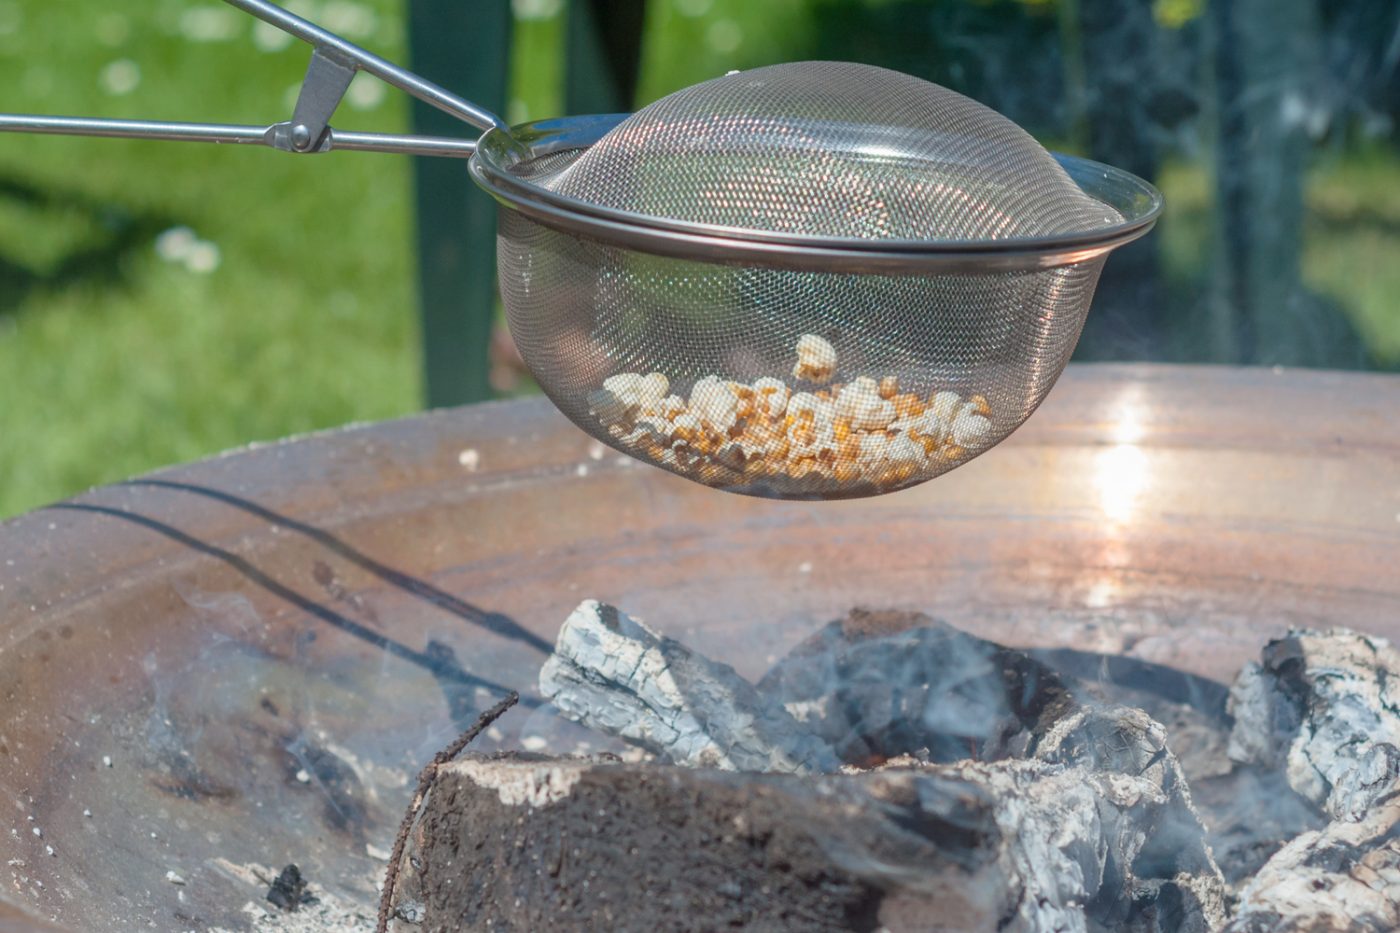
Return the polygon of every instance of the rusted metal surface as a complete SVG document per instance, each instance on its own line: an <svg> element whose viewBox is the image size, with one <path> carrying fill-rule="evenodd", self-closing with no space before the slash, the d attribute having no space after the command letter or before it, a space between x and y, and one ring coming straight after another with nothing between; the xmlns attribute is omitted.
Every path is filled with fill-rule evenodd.
<svg viewBox="0 0 1400 933"><path fill-rule="evenodd" d="M1400 636L1400 377L1191 367L1072 367L1042 409L1008 442L932 484L876 499L831 503L772 502L718 494L600 448L540 400L470 407L245 450L99 490L0 525L0 846L0 930L23 916L76 929L246 927L243 904L262 895L228 866L296 864L333 894L367 904L417 767L508 686L527 697L482 749L508 744L545 716L532 685L545 649L568 612L586 595L613 603L753 677L799 639L856 604L920 609L1000 642L1126 654L1224 680L1271 635L1291 624L1340 624Z"/></svg>

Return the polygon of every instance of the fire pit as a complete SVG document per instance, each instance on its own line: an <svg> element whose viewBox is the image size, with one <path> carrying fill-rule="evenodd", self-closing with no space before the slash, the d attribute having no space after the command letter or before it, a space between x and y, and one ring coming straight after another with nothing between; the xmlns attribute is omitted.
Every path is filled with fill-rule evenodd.
<svg viewBox="0 0 1400 933"><path fill-rule="evenodd" d="M612 603L755 682L792 648L858 605L923 611L975 637L1018 648L1063 649L1104 668L1127 661L1190 675L1222 692L1265 642L1292 627L1344 626L1383 636L1400 636L1400 381L1378 376L1131 366L1072 368L1041 411L1002 448L936 482L874 501L806 505L726 497L620 457L575 430L541 401L488 405L268 445L99 490L0 526L0 788L9 802L0 919L22 929L247 929L284 909L265 899L275 880L282 900L318 899L286 917L321 917L320 923L372 923L382 867L419 766L509 688L522 691L522 704L472 747L477 751L567 752L606 740L556 716L535 687L561 623L586 596Z"/></svg>

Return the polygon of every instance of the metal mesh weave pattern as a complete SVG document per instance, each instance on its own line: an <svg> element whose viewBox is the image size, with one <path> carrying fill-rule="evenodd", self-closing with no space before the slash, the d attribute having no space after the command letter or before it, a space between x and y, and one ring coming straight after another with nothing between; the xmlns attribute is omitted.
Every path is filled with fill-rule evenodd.
<svg viewBox="0 0 1400 933"><path fill-rule="evenodd" d="M1035 271L944 274L840 274L669 258L562 233L508 209L501 216L498 245L502 290L512 335L544 390L568 417L606 444L706 485L756 495L792 498L841 498L887 492L927 480L990 448L1021 424L1044 398L1075 347L1103 259ZM836 63L798 63L731 75L678 92L630 116L593 146L523 162L512 170L523 180L602 207L672 220L807 236L903 240L989 240L1097 230L1122 220L1113 209L1084 193L1034 140L1005 118L949 90L883 69Z"/></svg>
<svg viewBox="0 0 1400 933"><path fill-rule="evenodd" d="M1095 230L1122 219L1076 186L1043 147L1011 121L963 95L895 71L852 63L800 62L732 74L677 91L634 114L542 184L560 193L596 205L662 218L787 233L871 239L996 239Z"/></svg>

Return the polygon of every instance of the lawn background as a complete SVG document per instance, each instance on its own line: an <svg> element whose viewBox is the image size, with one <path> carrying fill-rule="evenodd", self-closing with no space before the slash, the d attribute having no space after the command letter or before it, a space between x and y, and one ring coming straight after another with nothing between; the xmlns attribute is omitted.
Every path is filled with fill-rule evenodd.
<svg viewBox="0 0 1400 933"><path fill-rule="evenodd" d="M342 153L299 159L258 148L0 135L0 518L100 484L255 441L413 412L421 406L409 161L390 155ZM132 0L115 6L88 0L0 0L0 108L10 111L257 123L285 119L305 68L307 48L212 0ZM1338 304L1364 339L1371 366L1400 365L1400 172L1393 141L1319 148L1308 169L1304 273L1308 285ZM649 10L639 102L726 70L780 60L802 50L810 0L653 0ZM511 121L556 115L561 108L562 4L557 0L516 0ZM1167 283L1189 294L1209 256L1210 173L1201 159L1170 160L1159 179L1170 206L1157 235ZM292 9L394 60L405 59L403 7L392 0L301 0ZM404 96L361 75L335 121L346 129L404 131L408 112Z"/></svg>

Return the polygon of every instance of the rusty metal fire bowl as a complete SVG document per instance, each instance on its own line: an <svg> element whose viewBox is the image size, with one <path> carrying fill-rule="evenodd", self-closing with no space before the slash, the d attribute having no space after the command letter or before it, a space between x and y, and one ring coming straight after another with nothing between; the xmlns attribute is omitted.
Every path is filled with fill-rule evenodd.
<svg viewBox="0 0 1400 933"><path fill-rule="evenodd" d="M1344 625L1390 637L1400 636L1400 378L1372 375L1144 366L1072 366L1041 411L1005 445L938 481L879 499L821 504L764 501L720 494L617 455L578 431L540 399L482 405L263 445L96 490L0 525L0 787L7 858L0 894L0 929L246 928L250 887L237 866L296 864L326 891L372 910L376 882L418 767L509 687L524 701L479 748L516 748L523 728L546 732L550 713L535 690L536 674L561 622L584 596L609 601L753 678L796 642L856 605L918 609L1000 643L1126 656L1226 682L1266 639L1293 625Z"/></svg>

